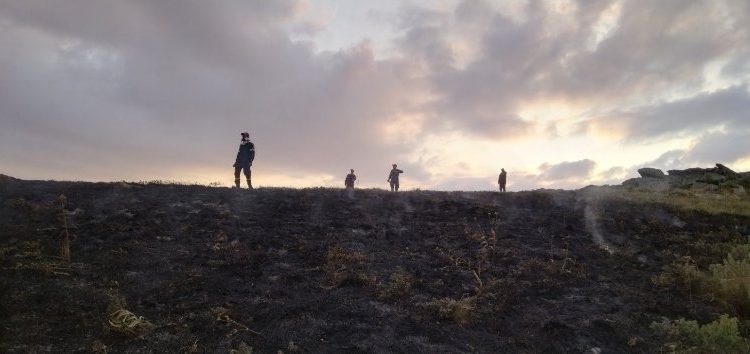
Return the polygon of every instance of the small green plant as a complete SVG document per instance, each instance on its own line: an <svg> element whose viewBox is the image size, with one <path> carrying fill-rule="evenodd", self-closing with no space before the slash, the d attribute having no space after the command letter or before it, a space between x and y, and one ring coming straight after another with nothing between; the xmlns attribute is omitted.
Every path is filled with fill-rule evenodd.
<svg viewBox="0 0 750 354"><path fill-rule="evenodd" d="M738 326L738 319L723 314L717 320L701 326L695 321L680 319L672 321L665 318L658 322L653 322L650 327L657 332L666 337L668 341L665 346L670 352L691 353L750 353L750 342L741 336Z"/></svg>

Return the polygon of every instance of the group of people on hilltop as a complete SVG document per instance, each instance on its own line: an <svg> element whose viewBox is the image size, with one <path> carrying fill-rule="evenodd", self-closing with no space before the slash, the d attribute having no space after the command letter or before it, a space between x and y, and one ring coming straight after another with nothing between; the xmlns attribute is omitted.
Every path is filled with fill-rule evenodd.
<svg viewBox="0 0 750 354"><path fill-rule="evenodd" d="M255 147L249 138L249 133L243 132L241 135L241 141L234 165L235 187L240 189L240 174L243 173L245 175L247 183L249 189L253 189L251 179L251 169L252 163L255 157ZM394 163L388 177L387 181L389 182L391 191L396 193L399 189L399 175L405 172L397 168L397 164ZM354 169L350 169L350 173L346 177L344 183L346 189L353 189L357 178L354 172ZM507 179L507 172L502 168L498 178L499 190L504 193Z"/></svg>
<svg viewBox="0 0 750 354"><path fill-rule="evenodd" d="M389 176L387 180L389 182L390 186L392 192L397 192L399 188L399 175L404 172L397 168L397 164L393 164ZM350 173L346 176L345 181L345 189L354 189L354 183L357 178L354 173L354 169L350 169Z"/></svg>

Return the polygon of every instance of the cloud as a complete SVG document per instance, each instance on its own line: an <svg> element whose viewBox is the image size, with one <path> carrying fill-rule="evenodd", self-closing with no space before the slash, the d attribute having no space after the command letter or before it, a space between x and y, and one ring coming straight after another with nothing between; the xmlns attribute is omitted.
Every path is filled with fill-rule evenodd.
<svg viewBox="0 0 750 354"><path fill-rule="evenodd" d="M427 1L396 9L363 11L383 17L377 23L393 23L388 53L382 53L366 38L340 50L315 51L316 41L325 28L302 15L305 1L108 1L73 0L64 2L0 0L0 162L2 169L21 169L27 175L112 179L167 175L176 178L186 171L223 171L231 168L239 131L250 130L257 146L259 176L314 176L333 181L355 167L363 184L380 185L392 162L402 165L415 185L480 186L492 167L471 170L473 175L454 180L446 172L439 175L428 171L450 171L451 166L432 166L430 156L439 156L441 147L422 144L459 135L483 142L502 142L526 139L539 141L537 150L555 150L553 135L612 140L612 150L680 138L695 141L667 165L743 158L749 121L750 49L750 8L744 0L704 1L574 1L559 3L536 0L521 2L460 1L454 6L439 7ZM617 161L604 161L582 150L579 156L559 157L567 163L546 162L530 151L528 161L504 166L510 171L541 165L540 175L523 182L529 187L556 184L574 185L598 179L594 169L624 165ZM554 111L544 118L525 116L532 106ZM554 113L555 102L568 109ZM475 166L467 155L465 165Z"/></svg>
<svg viewBox="0 0 750 354"><path fill-rule="evenodd" d="M539 168L541 172L538 179L548 182L554 182L572 180L584 180L590 176L596 164L595 162L589 159L569 162L563 162L555 164L542 164Z"/></svg>
<svg viewBox="0 0 750 354"><path fill-rule="evenodd" d="M681 169L698 166L711 166L718 162L727 165L731 165L743 159L750 157L750 131L741 131L739 132L716 132L706 134L696 139L690 148L682 150L674 150L666 152L653 161L646 162L643 166L660 168L665 170L672 169Z"/></svg>
<svg viewBox="0 0 750 354"><path fill-rule="evenodd" d="M730 164L744 158L750 157L750 131L745 131L741 132L721 133L712 133L704 136L687 152L683 158L688 161L694 161L698 163L721 163Z"/></svg>
<svg viewBox="0 0 750 354"><path fill-rule="evenodd" d="M0 38L0 63L3 89L0 95L3 148L7 165L24 160L30 165L49 166L49 151L58 151L54 159L61 165L86 167L78 172L91 176L119 176L108 172L121 166L130 166L125 176L152 174L160 166L164 174L197 168L230 169L240 131L250 130L258 148L258 167L270 173L345 173L351 166L363 171L363 181L373 181L396 160L407 166L408 141L388 141L381 133L384 122L413 108L410 92L418 91L416 84L402 78L399 63L375 61L372 47L367 41L338 52L316 55L305 45L291 41L284 28L295 15L296 2L224 1L215 3L134 1L129 3L74 1L48 7L39 2L10 2L0 2L0 20L4 31ZM417 175L421 166L408 166Z"/></svg>
<svg viewBox="0 0 750 354"><path fill-rule="evenodd" d="M714 92L701 94L685 99L638 108L628 112L617 112L593 121L594 125L626 130L626 139L636 142L669 136L701 133L710 128L723 127L729 130L750 130L750 99L750 93L745 86L734 86L729 88Z"/></svg>
<svg viewBox="0 0 750 354"><path fill-rule="evenodd" d="M635 138L674 128L675 118L653 119L652 115L666 115L681 108L671 103L675 94L700 101L706 79L704 72L709 65L747 49L747 27L727 26L726 7L737 2L680 1L644 2L573 2L567 7L557 7L543 1L528 1L522 18L513 17L483 1L462 1L453 13L418 12L410 17L403 39L403 50L412 58L419 58L435 98L428 107L438 128L461 129L489 139L504 138L534 134L543 129L537 122L529 121L519 115L525 103L558 100L583 104L597 111L620 112L623 108L647 104L648 111L629 111L630 133ZM699 130L708 120L707 115L717 111L707 106L680 122ZM718 105L746 98L741 88L734 88L710 98ZM468 64L460 65L461 48L479 38ZM612 125L619 115L609 114L603 121ZM614 12L618 13L607 27L600 24ZM591 37L600 38L595 47L590 48ZM475 23L487 23L478 28Z"/></svg>

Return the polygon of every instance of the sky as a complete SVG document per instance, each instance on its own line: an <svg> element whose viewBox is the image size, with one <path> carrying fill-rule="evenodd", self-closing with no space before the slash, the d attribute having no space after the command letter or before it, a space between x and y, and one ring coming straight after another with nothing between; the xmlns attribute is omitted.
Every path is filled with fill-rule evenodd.
<svg viewBox="0 0 750 354"><path fill-rule="evenodd" d="M0 0L0 173L24 179L107 181L161 180L232 185L234 161L242 131L248 131L257 148L252 177L256 186L341 186L350 168L356 169L359 187L386 188L391 163L402 168L401 189L494 190L501 167L508 171L508 191L547 188L578 188L592 184L619 184L645 166L666 170L724 164L738 171L750 171L750 3L746 0L579 0L424 0L345 1L341 0L129 0Z"/></svg>

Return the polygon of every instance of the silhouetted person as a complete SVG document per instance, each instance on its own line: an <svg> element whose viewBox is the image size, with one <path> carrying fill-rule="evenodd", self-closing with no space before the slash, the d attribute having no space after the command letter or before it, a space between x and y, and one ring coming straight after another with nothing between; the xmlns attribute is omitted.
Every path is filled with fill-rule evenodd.
<svg viewBox="0 0 750 354"><path fill-rule="evenodd" d="M240 134L242 137L234 166L235 170L234 172L236 188L240 188L240 172L242 171L246 177L248 188L252 190L251 175L251 166L255 156L255 151L254 144L249 139L249 133L244 132Z"/></svg>
<svg viewBox="0 0 750 354"><path fill-rule="evenodd" d="M506 191L507 173L504 169L505 168L501 168L501 172L499 175L498 181L499 189L501 192L505 192Z"/></svg>
<svg viewBox="0 0 750 354"><path fill-rule="evenodd" d="M395 191L397 192L399 188L399 174L403 173L403 171L397 168L397 164L393 164L388 178L388 182L390 182L390 185L391 191Z"/></svg>
<svg viewBox="0 0 750 354"><path fill-rule="evenodd" d="M354 181L355 183L357 177L356 176L353 169L351 169L350 172L351 173L347 175L345 179L345 187L348 189L353 189L354 187Z"/></svg>

